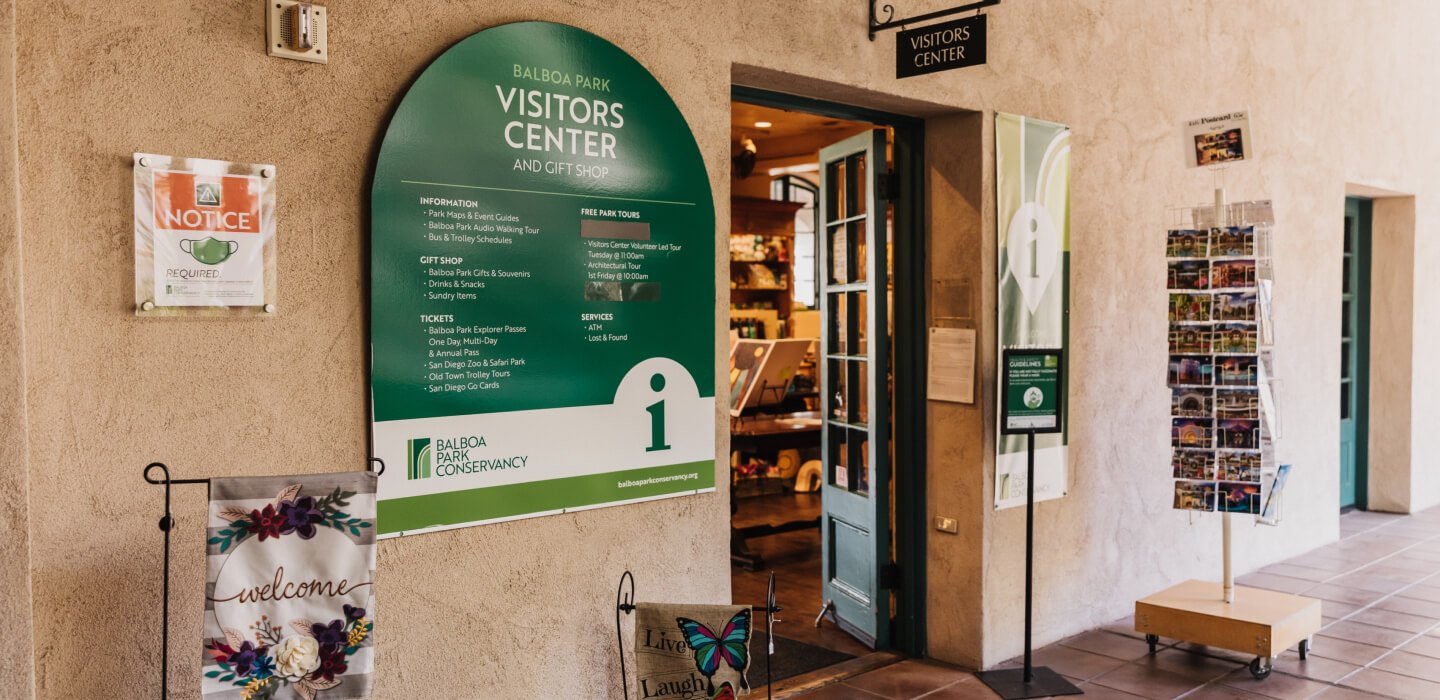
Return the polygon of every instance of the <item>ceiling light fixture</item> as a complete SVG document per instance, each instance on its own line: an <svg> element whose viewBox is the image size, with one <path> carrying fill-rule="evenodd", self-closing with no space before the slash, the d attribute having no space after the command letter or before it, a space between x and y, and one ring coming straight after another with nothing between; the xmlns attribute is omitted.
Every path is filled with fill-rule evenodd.
<svg viewBox="0 0 1440 700"><path fill-rule="evenodd" d="M758 121L754 123L755 128L759 128L763 129L772 127L772 123L768 121Z"/></svg>

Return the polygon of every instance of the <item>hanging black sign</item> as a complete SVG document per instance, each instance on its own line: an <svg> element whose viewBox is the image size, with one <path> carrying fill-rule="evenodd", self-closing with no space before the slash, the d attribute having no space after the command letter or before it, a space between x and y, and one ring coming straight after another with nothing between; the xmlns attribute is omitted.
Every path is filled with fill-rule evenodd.
<svg viewBox="0 0 1440 700"><path fill-rule="evenodd" d="M896 78L903 78L977 65L986 63L986 15L978 15L949 22L898 32L896 42L897 49Z"/></svg>

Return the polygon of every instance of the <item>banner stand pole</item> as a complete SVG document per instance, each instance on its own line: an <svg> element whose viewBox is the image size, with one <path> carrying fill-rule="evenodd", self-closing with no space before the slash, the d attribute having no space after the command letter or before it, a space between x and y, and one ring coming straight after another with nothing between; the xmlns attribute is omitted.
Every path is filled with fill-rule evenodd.
<svg viewBox="0 0 1440 700"><path fill-rule="evenodd" d="M1032 667L1032 633L1033 557L1035 454L1035 431L1026 431L1027 446L1027 480L1025 572L1025 606L1023 667L1019 669L1002 669L979 672L974 674L1004 700L1017 700L1054 696L1084 694L1081 690L1049 667Z"/></svg>
<svg viewBox="0 0 1440 700"><path fill-rule="evenodd" d="M1232 561L1232 514L1226 511L1222 516L1223 599L1226 604L1233 604L1235 595ZM1215 224L1217 228L1223 229L1228 225L1227 197L1224 182L1224 168L1215 168L1217 182L1214 192Z"/></svg>

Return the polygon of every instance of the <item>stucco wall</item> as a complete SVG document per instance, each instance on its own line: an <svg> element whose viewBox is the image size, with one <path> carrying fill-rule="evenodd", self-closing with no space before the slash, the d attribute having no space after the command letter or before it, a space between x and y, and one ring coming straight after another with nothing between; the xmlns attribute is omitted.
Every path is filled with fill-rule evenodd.
<svg viewBox="0 0 1440 700"><path fill-rule="evenodd" d="M1336 537L1339 262L1344 183L1363 182L1417 195L1415 258L1427 269L1440 260L1440 210L1425 200L1440 195L1440 142L1429 132L1440 83L1440 57L1427 31L1440 23L1440 6L1425 2L1156 3L1145 0L1010 2L990 10L989 66L895 81L892 33L867 42L863 2L614 3L546 0L501 6L479 1L389 3L330 0L332 64L320 67L265 57L260 2L18 2L18 107L26 386L37 696L45 698L144 696L158 680L159 490L140 481L140 467L159 458L184 477L358 469L366 452L365 254L368 177L380 133L403 88L436 55L471 32L513 20L570 22L612 40L653 71L691 123L712 174L719 232L728 230L729 89L733 70L756 85L932 117L965 109L1009 111L1073 125L1072 436L1070 495L1038 508L1037 644L1120 617L1137 598L1184 578L1219 576L1219 520L1170 510L1164 344L1163 207L1208 201L1212 176L1180 167L1178 124L1185 118L1249 106L1261 159L1229 170L1230 198L1273 197L1279 219L1278 368L1286 383L1284 460L1296 463L1282 528L1237 528L1240 572ZM708 495L387 541L380 549L380 697L617 697L612 598L620 570L636 571L640 599L728 600L727 494ZM277 164L279 170L280 316L263 321L136 320L131 314L132 264L129 156L134 150ZM1023 511L991 511L991 397L981 409L932 413L931 420L971 422L930 447L932 478L932 506L982 533L934 550L955 558L930 572L931 641L941 659L990 664L1018 653ZM194 694L201 589L203 488L178 491L173 620L176 695ZM993 320L993 136L987 112L970 172L981 181L980 229L959 235L932 223L933 249L980 272L981 328ZM1440 503L1437 449L1418 440L1440 417L1440 394L1415 392L1413 499ZM1440 368L1420 361L1436 339L1440 292L1415 275L1415 383L1436 387ZM952 577L980 599L944 595ZM724 274L719 278L716 327L723 332ZM993 357L985 356L983 381L993 382ZM0 325L19 318L0 304ZM928 0L901 12L938 8Z"/></svg>
<svg viewBox="0 0 1440 700"><path fill-rule="evenodd" d="M18 203L17 136L13 103L7 99L0 102L0 563L0 643L0 698L30 698L33 681L28 471L25 375L24 315L21 292L22 264ZM0 3L0 95L14 95L14 4L8 0Z"/></svg>

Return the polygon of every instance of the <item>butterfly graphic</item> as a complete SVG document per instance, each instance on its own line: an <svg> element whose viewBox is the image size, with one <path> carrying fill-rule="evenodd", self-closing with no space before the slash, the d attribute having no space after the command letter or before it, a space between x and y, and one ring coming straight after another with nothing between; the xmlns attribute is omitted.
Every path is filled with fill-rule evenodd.
<svg viewBox="0 0 1440 700"><path fill-rule="evenodd" d="M736 700L736 696L734 692L733 688L729 682L723 682L715 695L709 699L712 700Z"/></svg>
<svg viewBox="0 0 1440 700"><path fill-rule="evenodd" d="M740 673L741 690L747 689L744 673L749 661L747 647L751 632L751 609L745 608L733 616L724 627L721 634L717 635L704 625L689 618L679 617L675 620L684 634L687 645L693 650L698 671L707 678L707 693L714 693L713 675L718 671L721 658L731 667Z"/></svg>

